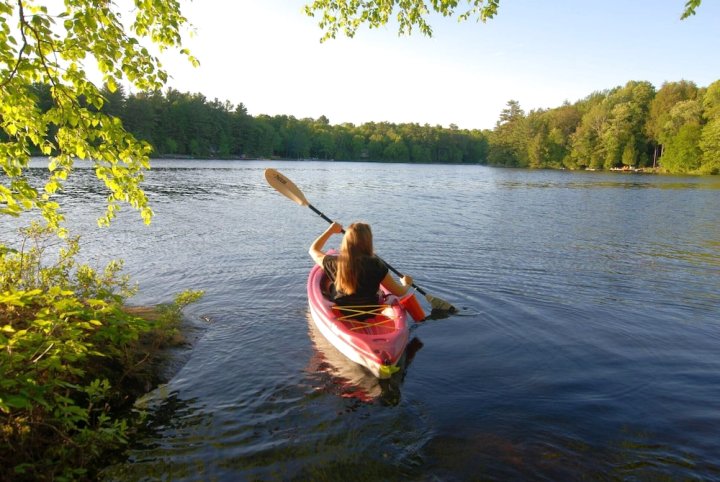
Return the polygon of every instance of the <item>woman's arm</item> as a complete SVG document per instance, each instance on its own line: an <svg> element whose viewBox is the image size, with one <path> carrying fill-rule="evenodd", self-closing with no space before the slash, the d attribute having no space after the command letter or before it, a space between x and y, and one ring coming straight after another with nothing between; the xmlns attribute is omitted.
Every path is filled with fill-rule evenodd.
<svg viewBox="0 0 720 482"><path fill-rule="evenodd" d="M343 228L339 223L333 222L311 245L308 252L318 266L322 266L322 262L325 255L323 248L328 239L334 234L343 233Z"/></svg>
<svg viewBox="0 0 720 482"><path fill-rule="evenodd" d="M388 272L382 281L381 284L386 288L393 294L397 296L401 296L405 295L412 285L413 280L410 276L406 275L402 277L399 283L391 274L392 273Z"/></svg>

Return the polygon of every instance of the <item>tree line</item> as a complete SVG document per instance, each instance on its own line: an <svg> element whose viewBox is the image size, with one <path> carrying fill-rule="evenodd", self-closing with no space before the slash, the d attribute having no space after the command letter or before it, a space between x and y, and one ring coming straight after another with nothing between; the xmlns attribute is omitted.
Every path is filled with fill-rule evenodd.
<svg viewBox="0 0 720 482"><path fill-rule="evenodd" d="M323 159L424 163L471 163L505 167L606 170L611 169L652 169L672 173L718 174L720 167L720 80L703 89L690 81L665 82L658 90L647 81L630 81L625 85L594 93L574 103L565 102L561 107L524 112L517 100L510 100L493 130L472 130L406 123L371 122L360 125L346 123L332 126L326 117L298 119L287 115L249 115L244 105L207 99L200 93L182 93L174 89L127 95L122 88L101 90L105 100L102 111L121 119L124 127L136 137L150 143L154 157ZM38 85L41 109L45 98L50 103L49 92Z"/></svg>
<svg viewBox="0 0 720 482"><path fill-rule="evenodd" d="M124 128L138 139L151 144L153 157L236 158L267 158L341 160L358 160L429 163L436 162L467 163L482 163L487 159L488 145L487 133L476 130L460 130L454 125L449 128L416 124L368 123L358 126L349 123L332 126L326 117L298 119L287 115L249 115L245 106L241 103L236 106L226 101L210 100L200 93L182 93L173 89L127 95L120 86L112 90L105 87L101 90L104 100L102 111L121 120ZM52 105L49 88L41 85L35 85L40 110L50 109Z"/></svg>
<svg viewBox="0 0 720 482"><path fill-rule="evenodd" d="M630 81L624 86L594 93L573 104L566 103L557 108L533 110L526 115L516 101L510 101L489 137L488 165L539 168L602 169L655 168L664 172L681 173L719 174L720 170L720 80L705 88L700 88L692 82L684 81L665 82L658 91L647 81Z"/></svg>

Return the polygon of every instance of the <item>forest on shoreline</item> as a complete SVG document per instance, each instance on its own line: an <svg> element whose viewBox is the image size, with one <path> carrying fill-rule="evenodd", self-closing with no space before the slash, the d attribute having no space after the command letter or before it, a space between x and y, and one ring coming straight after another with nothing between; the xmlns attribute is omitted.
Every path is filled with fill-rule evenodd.
<svg viewBox="0 0 720 482"><path fill-rule="evenodd" d="M172 90L127 95L121 87L114 91L103 89L105 99L104 112L119 117L129 132L152 145L152 156L233 159L269 158L431 163L466 163L508 167L605 170L614 169L645 169L671 173L717 174L720 170L720 80L701 88L689 81L665 82L658 90L647 81L630 81L625 85L593 93L574 103L565 102L562 106L525 112L517 101L510 99L493 129L474 130L407 123L370 122L360 125L346 123L333 126L326 117L298 119L287 115L249 115L244 104L234 105L227 101L209 100L200 93L183 93ZM46 87L36 86L41 108L50 106L50 94Z"/></svg>

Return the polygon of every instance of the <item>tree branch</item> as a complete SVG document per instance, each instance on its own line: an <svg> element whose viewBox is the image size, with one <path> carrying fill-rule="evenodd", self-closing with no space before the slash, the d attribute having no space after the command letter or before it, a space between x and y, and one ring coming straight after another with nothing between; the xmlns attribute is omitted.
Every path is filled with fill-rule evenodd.
<svg viewBox="0 0 720 482"><path fill-rule="evenodd" d="M25 35L25 28L28 28L29 26L25 20L23 4L22 0L18 0L17 2L19 10L20 32L23 40L22 45L18 53L17 60L14 67L6 79L2 82L1 86L4 87L8 85L13 79L16 75L23 58L24 51L28 44L27 39Z"/></svg>

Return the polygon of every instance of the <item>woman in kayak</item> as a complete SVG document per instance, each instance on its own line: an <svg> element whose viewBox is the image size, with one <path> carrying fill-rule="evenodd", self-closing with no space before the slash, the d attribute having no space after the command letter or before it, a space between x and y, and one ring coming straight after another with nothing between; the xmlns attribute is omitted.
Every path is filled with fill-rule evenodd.
<svg viewBox="0 0 720 482"><path fill-rule="evenodd" d="M399 283L390 273L383 261L374 254L371 228L368 224L356 222L350 225L345 232L338 255L330 255L323 251L324 245L332 235L342 233L343 227L337 223L332 223L310 246L309 253L315 262L319 265L334 283L335 290L334 301L340 305L376 305L378 301L378 291L381 284L393 294L400 296L405 295L413 282L410 276L403 276Z"/></svg>

